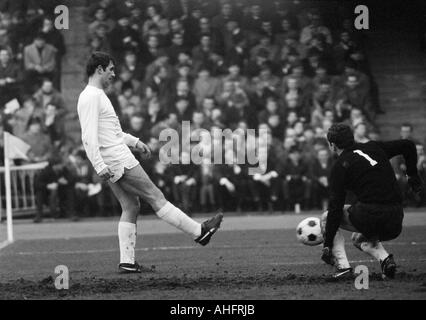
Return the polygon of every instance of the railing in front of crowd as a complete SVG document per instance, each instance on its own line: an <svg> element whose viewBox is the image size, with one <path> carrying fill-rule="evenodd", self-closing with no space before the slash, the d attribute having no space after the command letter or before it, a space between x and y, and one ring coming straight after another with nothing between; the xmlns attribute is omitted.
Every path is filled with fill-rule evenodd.
<svg viewBox="0 0 426 320"><path fill-rule="evenodd" d="M29 164L18 166L10 166L11 176L11 180L12 210L14 217L21 215L31 214L35 212L36 208L36 203L34 185L35 175L47 166L49 162L40 162L42 163ZM0 166L0 221L1 221L6 211L6 200L5 177L5 168Z"/></svg>

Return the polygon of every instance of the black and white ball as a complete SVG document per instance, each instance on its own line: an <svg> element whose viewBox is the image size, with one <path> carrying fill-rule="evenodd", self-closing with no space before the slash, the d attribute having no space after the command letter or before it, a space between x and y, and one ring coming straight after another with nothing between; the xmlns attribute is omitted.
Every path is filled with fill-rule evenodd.
<svg viewBox="0 0 426 320"><path fill-rule="evenodd" d="M313 217L309 217L311 218L307 218L300 222L296 229L296 234L298 241L306 245L311 246L315 246L323 243L323 236L321 230L321 223L319 218Z"/></svg>

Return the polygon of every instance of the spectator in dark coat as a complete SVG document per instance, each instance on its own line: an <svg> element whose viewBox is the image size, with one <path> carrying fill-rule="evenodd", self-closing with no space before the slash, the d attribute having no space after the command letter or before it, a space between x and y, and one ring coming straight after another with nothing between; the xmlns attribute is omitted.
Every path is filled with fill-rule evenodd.
<svg viewBox="0 0 426 320"><path fill-rule="evenodd" d="M364 88L361 84L356 74L347 76L345 86L338 94L338 99L342 99L344 101L349 103L353 107L360 109L367 117L370 122L373 122L375 117L375 111L372 106L370 93L368 89Z"/></svg>
<svg viewBox="0 0 426 320"><path fill-rule="evenodd" d="M65 130L64 119L63 115L60 110L58 110L57 106L53 104L49 104L44 108L43 121L43 126L44 130L48 135L52 143L56 146L60 144L65 137Z"/></svg>
<svg viewBox="0 0 426 320"><path fill-rule="evenodd" d="M6 103L14 98L18 97L20 92L20 83L22 74L20 69L18 65L13 62L10 58L10 53L5 49L1 49L0 52L0 108Z"/></svg>
<svg viewBox="0 0 426 320"><path fill-rule="evenodd" d="M35 177L34 184L35 195L37 210L34 222L37 223L41 222L43 218L43 205L48 202L51 216L55 218L59 217L63 214L66 214L72 217L75 217L75 211L72 209L75 204L73 200L74 188L74 183L73 176L64 164L62 159L56 155L49 158L49 165L44 169ZM62 211L58 214L58 207Z"/></svg>
<svg viewBox="0 0 426 320"><path fill-rule="evenodd" d="M178 80L174 94L170 97L170 102L168 103L172 106L176 105L176 103L179 99L183 99L187 100L188 104L188 111L192 113L196 108L196 101L195 96L190 90L190 86L188 81L184 79L180 80Z"/></svg>
<svg viewBox="0 0 426 320"><path fill-rule="evenodd" d="M175 101L174 108L175 106L175 109L171 111L175 113L176 113L179 122L186 121L191 121L192 119L192 112L190 108L190 105L189 100L183 97L178 97Z"/></svg>
<svg viewBox="0 0 426 320"><path fill-rule="evenodd" d="M66 49L63 35L53 26L53 22L52 18L45 17L43 21L43 25L41 31L45 38L47 43L52 45L57 49L56 56L56 70L55 75L53 80L56 89L60 90L62 67L61 69L62 64L61 62L63 57L66 53Z"/></svg>
<svg viewBox="0 0 426 320"><path fill-rule="evenodd" d="M199 45L193 48L192 53L192 57L195 63L202 64L200 65L208 64L211 55L214 51L214 49L211 42L211 36L208 34L203 34L202 36L201 34Z"/></svg>
<svg viewBox="0 0 426 320"><path fill-rule="evenodd" d="M234 179L235 175L234 168L236 165L232 164L227 164L217 165L213 168L212 177L215 188L214 189L219 208L224 211L229 211L237 209L238 204L237 201L237 187ZM229 152L233 152L231 149ZM225 155L226 158L226 152Z"/></svg>
<svg viewBox="0 0 426 320"><path fill-rule="evenodd" d="M142 64L139 60L137 54L133 51L127 51L124 55L124 59L123 64L121 68L122 70L124 69L130 72L132 78L138 80L138 81L142 81L144 77L144 68Z"/></svg>
<svg viewBox="0 0 426 320"><path fill-rule="evenodd" d="M243 18L242 25L243 29L249 31L251 40L251 43L255 43L261 31L262 21L263 21L262 16L261 6L257 3L253 3L253 4L250 8L250 13L249 11L248 15Z"/></svg>
<svg viewBox="0 0 426 320"><path fill-rule="evenodd" d="M211 25L213 29L217 30L222 34L226 33L226 28L225 30L226 25L229 20L235 20L236 18L234 13L233 12L232 4L229 2L223 2L222 6L220 14L219 14L212 18L212 20Z"/></svg>
<svg viewBox="0 0 426 320"><path fill-rule="evenodd" d="M322 210L326 210L328 205L329 189L329 182L328 178L330 173L332 164L332 160L329 153L327 149L323 148L317 152L317 156L314 160L311 166L312 192L314 205L322 209Z"/></svg>
<svg viewBox="0 0 426 320"><path fill-rule="evenodd" d="M197 165L193 164L189 159L190 155L186 152L182 152L181 160L181 164L177 165L173 165L171 168L174 177L173 186L173 190L174 198L180 205L184 211L190 214L193 208L196 198L197 194L198 182L200 179L199 175L200 171Z"/></svg>
<svg viewBox="0 0 426 320"><path fill-rule="evenodd" d="M90 49L88 49L92 52L98 51L109 52L111 51L111 47L110 42L107 36L108 35L107 28L108 28L106 24L98 24L94 32L94 34L89 36L88 42Z"/></svg>
<svg viewBox="0 0 426 320"><path fill-rule="evenodd" d="M29 150L28 155L31 161L36 162L40 162L47 161L53 153L53 145L48 134L44 133L41 119L37 118L32 118L29 123L29 127L23 138L26 143L30 145L31 149Z"/></svg>
<svg viewBox="0 0 426 320"><path fill-rule="evenodd" d="M120 63L123 59L123 53L129 50L138 51L140 50L140 45L139 34L135 30L130 27L130 21L128 15L123 15L119 18L118 23L110 33L108 37L110 42L112 51L112 54Z"/></svg>
<svg viewBox="0 0 426 320"><path fill-rule="evenodd" d="M63 116L66 112L65 100L60 92L54 88L52 80L48 79L43 79L40 89L36 92L33 96L38 107L44 109L47 105L52 104L56 106L58 110Z"/></svg>
<svg viewBox="0 0 426 320"><path fill-rule="evenodd" d="M77 150L64 162L69 175L69 182L70 186L73 186L73 191L69 193L68 197L70 197L72 201L69 205L71 206L71 212L74 212L74 220L77 220L77 214L80 216L89 216L94 204L92 201L90 191L91 184L93 185L94 170L91 164L88 160L84 150Z"/></svg>
<svg viewBox="0 0 426 320"><path fill-rule="evenodd" d="M309 166L303 161L300 150L296 147L292 147L289 152L288 159L283 163L279 164L278 171L282 179L284 200L287 208L295 209L296 212L300 211L302 205L305 209L308 207L310 192Z"/></svg>
<svg viewBox="0 0 426 320"><path fill-rule="evenodd" d="M141 113L135 113L130 117L128 133L138 138L142 141L144 142L148 142L150 138L150 132L151 128L150 124L146 122L146 116L145 116Z"/></svg>
<svg viewBox="0 0 426 320"><path fill-rule="evenodd" d="M184 39L182 34L180 33L173 33L171 37L171 44L166 50L166 52L170 60L170 63L174 65L177 63L179 54L183 52L185 53L189 51L189 49L184 43Z"/></svg>
<svg viewBox="0 0 426 320"><path fill-rule="evenodd" d="M104 8L100 7L98 7L95 12L95 17L94 15L95 20L89 24L88 30L90 38L91 37L93 37L98 26L102 24L106 24L107 32L111 32L115 26L115 21L108 17L106 12Z"/></svg>

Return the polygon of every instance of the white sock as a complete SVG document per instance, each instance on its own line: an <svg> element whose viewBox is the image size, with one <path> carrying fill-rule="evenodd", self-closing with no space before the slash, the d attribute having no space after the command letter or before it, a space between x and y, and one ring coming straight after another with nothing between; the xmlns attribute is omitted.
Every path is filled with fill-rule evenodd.
<svg viewBox="0 0 426 320"><path fill-rule="evenodd" d="M376 241L378 242L362 242L360 245L362 251L368 254L373 257L380 262L381 261L385 260L389 255L387 251L386 251L381 243L382 242Z"/></svg>
<svg viewBox="0 0 426 320"><path fill-rule="evenodd" d="M158 212L156 212L157 216L171 225L186 233L190 235L195 239L201 235L201 224L195 221L189 217L178 208L169 202L167 202Z"/></svg>
<svg viewBox="0 0 426 320"><path fill-rule="evenodd" d="M126 263L135 264L135 249L137 232L136 231L136 224L127 222L120 221L118 225L119 246L120 248L120 263Z"/></svg>
<svg viewBox="0 0 426 320"><path fill-rule="evenodd" d="M333 243L333 247L332 251L333 255L337 261L336 262L336 267L340 269L347 268L351 267L350 266L348 259L346 255L345 246L345 241L344 237L340 231L337 231Z"/></svg>

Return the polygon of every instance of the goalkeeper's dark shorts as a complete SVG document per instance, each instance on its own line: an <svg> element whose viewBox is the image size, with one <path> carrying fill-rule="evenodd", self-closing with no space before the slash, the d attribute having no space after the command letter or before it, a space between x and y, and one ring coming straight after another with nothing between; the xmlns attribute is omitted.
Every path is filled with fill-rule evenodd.
<svg viewBox="0 0 426 320"><path fill-rule="evenodd" d="M349 215L349 219L354 227L367 238L373 240L386 241L394 239L398 237L402 230L402 225L404 214L402 205L394 204L387 205L375 204L367 204L359 202L348 208Z"/></svg>

